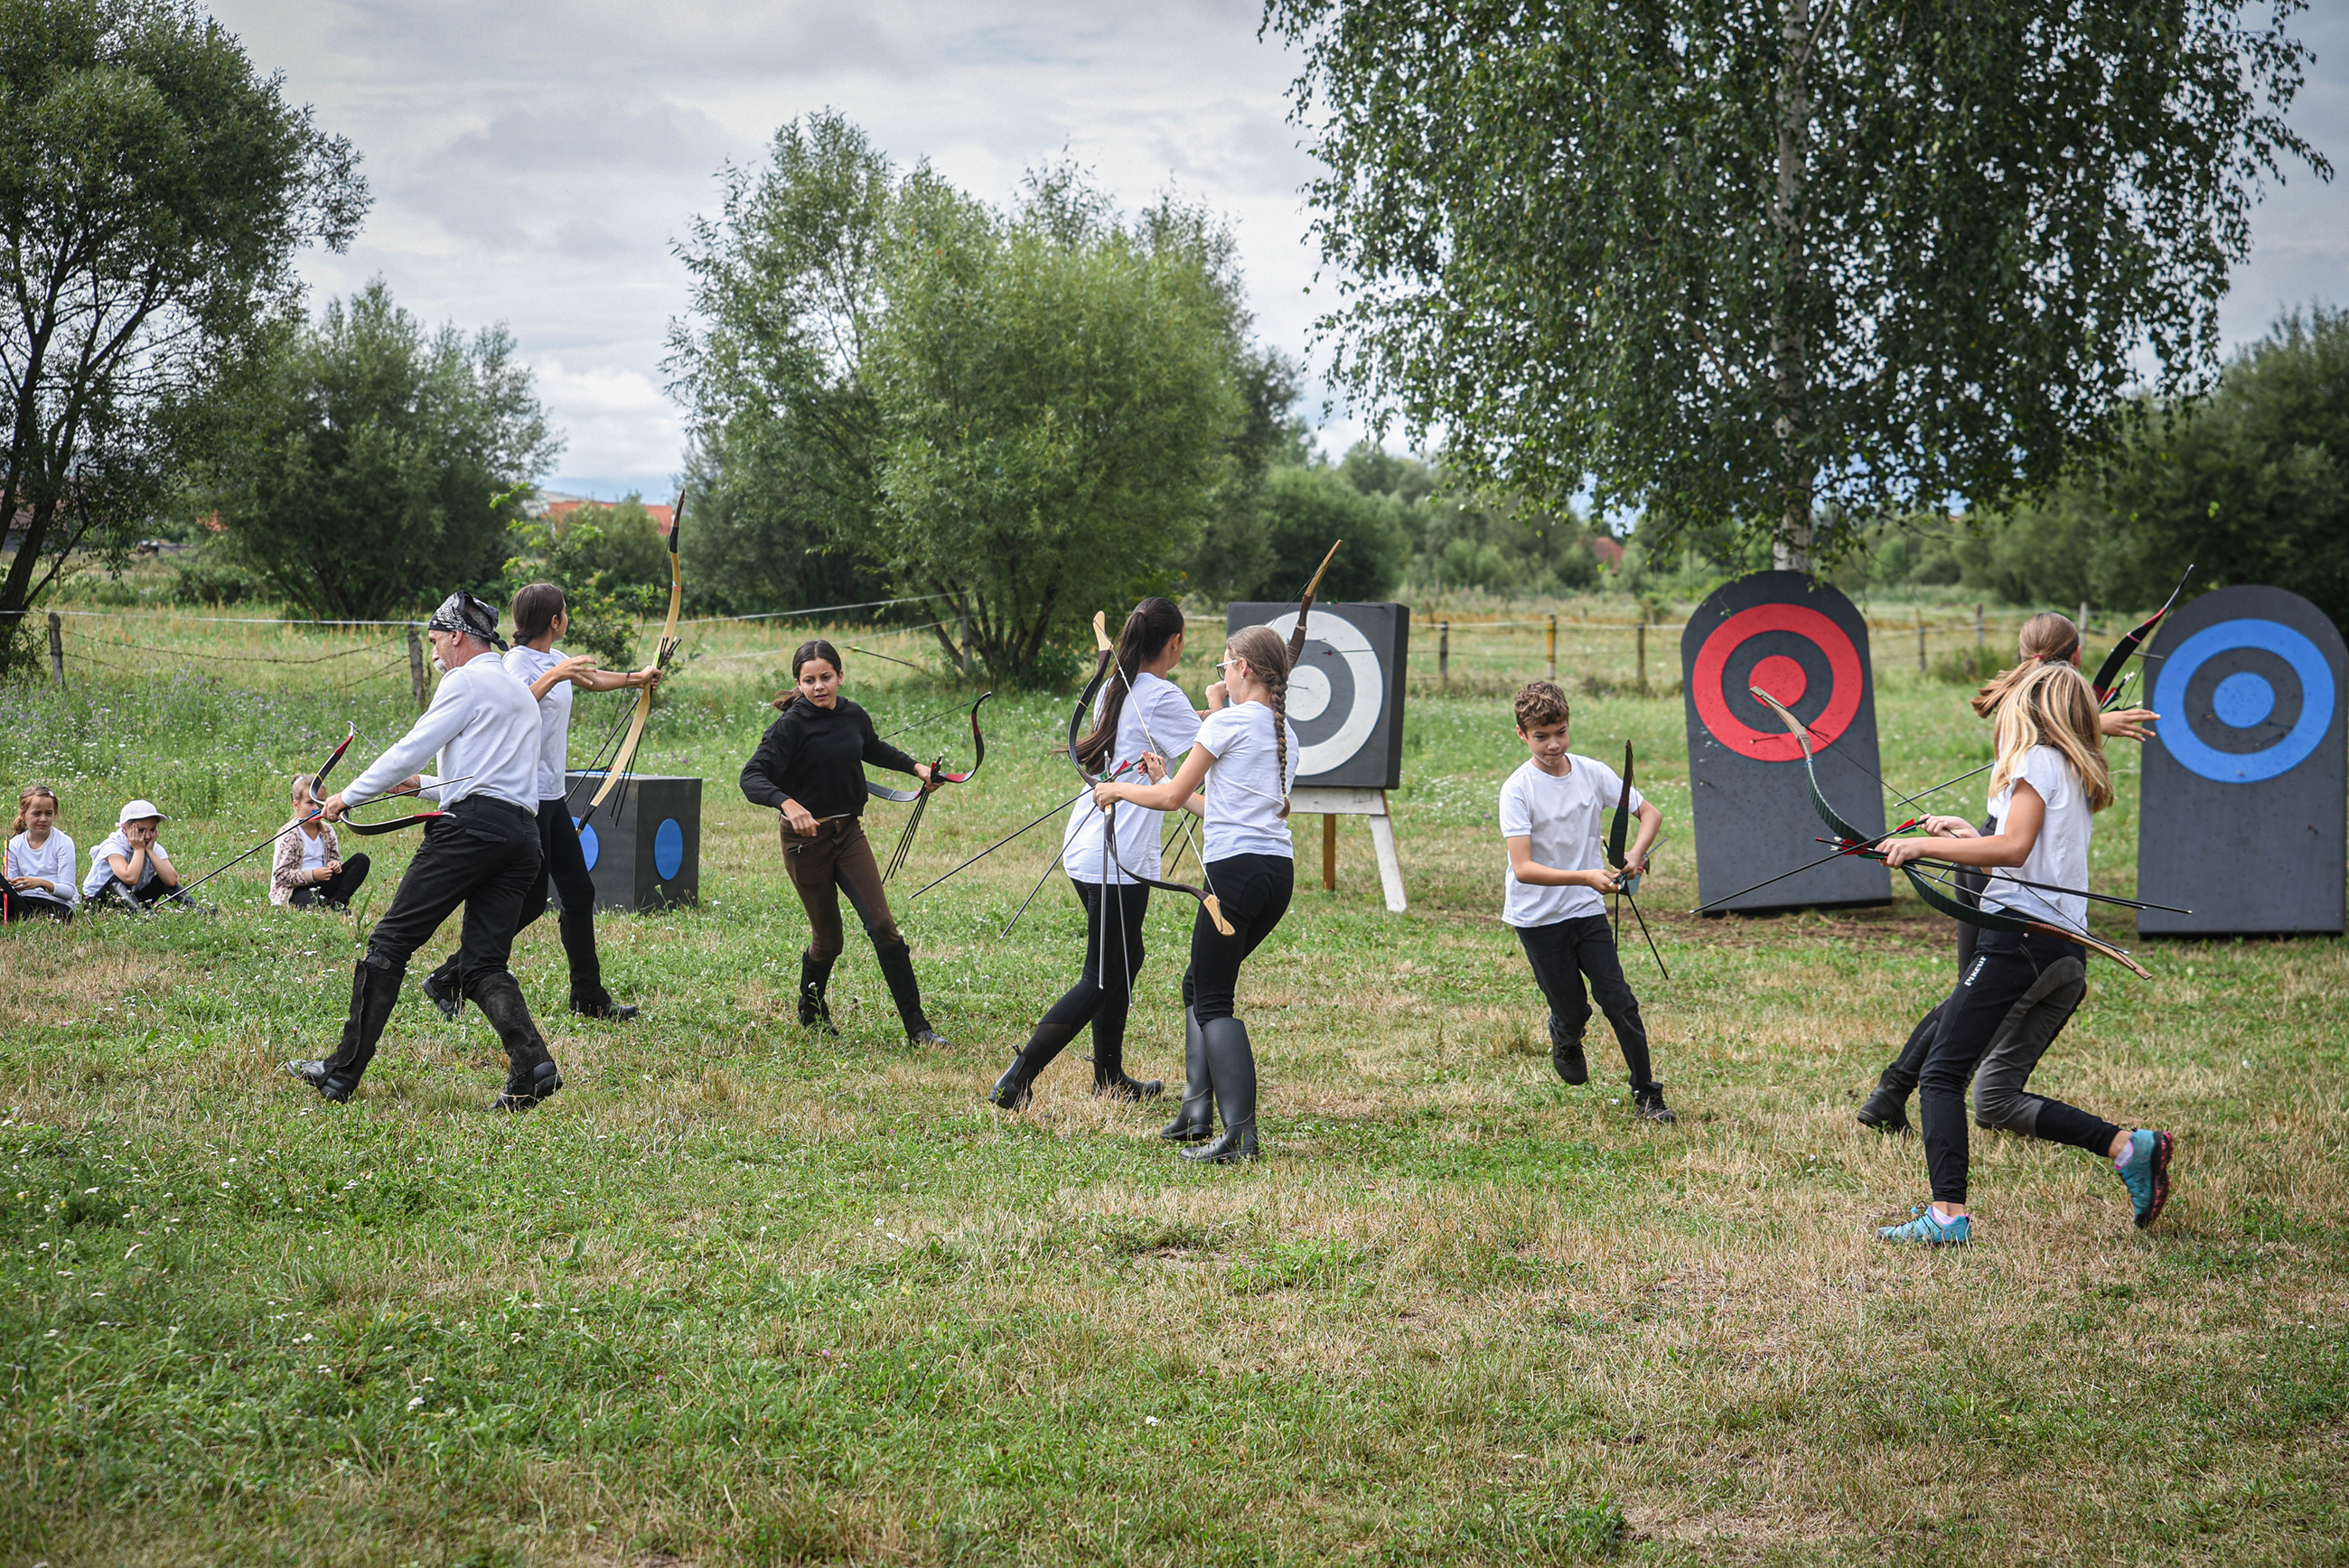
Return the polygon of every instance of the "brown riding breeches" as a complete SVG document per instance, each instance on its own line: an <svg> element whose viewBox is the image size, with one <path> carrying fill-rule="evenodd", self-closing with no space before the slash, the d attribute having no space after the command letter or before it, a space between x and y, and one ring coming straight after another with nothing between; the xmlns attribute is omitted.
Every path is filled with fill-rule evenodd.
<svg viewBox="0 0 2349 1568"><path fill-rule="evenodd" d="M875 949L898 945L904 942L891 914L876 860L858 818L849 817L819 822L815 836L802 838L792 832L787 820L781 828L786 869L810 919L812 934L807 955L820 964L836 959L843 948L843 937L838 894L844 889Z"/></svg>

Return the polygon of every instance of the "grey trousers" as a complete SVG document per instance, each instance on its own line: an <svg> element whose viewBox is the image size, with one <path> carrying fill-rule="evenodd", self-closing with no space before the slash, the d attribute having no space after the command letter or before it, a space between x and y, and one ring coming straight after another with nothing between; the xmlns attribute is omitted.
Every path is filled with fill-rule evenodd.
<svg viewBox="0 0 2349 1568"><path fill-rule="evenodd" d="M1980 1127L2033 1136L2044 1099L2026 1091L2027 1079L2085 996L2085 968L2079 960L2067 958L2053 963L2012 1006L2001 1021L1975 1072L1971 1088L1973 1120ZM1898 1057L1884 1071L1881 1082L1897 1089L1903 1102L1916 1089L1925 1057L1937 1036L1945 1004L1937 1004L1918 1024Z"/></svg>

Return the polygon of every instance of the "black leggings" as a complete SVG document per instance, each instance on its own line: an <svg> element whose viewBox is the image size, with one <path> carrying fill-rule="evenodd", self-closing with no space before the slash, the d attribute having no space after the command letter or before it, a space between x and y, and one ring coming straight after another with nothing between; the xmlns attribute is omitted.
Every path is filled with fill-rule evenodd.
<svg viewBox="0 0 2349 1568"><path fill-rule="evenodd" d="M296 887L289 895L288 903L295 907L309 907L314 904L346 905L367 880L371 863L367 854L361 852L353 854L343 861L339 871L324 882Z"/></svg>
<svg viewBox="0 0 2349 1568"><path fill-rule="evenodd" d="M1226 937L1216 929L1203 905L1195 920L1188 967L1183 980L1184 1000L1202 1026L1213 1019L1234 1017L1237 985L1241 964L1276 929L1294 893L1294 861L1289 857L1245 853L1206 865L1206 885L1217 897L1225 917L1236 930Z"/></svg>
<svg viewBox="0 0 2349 1568"><path fill-rule="evenodd" d="M70 904L37 892L23 892L8 890L0 892L0 923L11 923L35 920L46 920L70 924L75 911Z"/></svg>
<svg viewBox="0 0 2349 1568"><path fill-rule="evenodd" d="M1593 1011L1583 983L1584 979L1610 1024L1625 1060L1631 1088L1638 1091L1660 1088L1652 1078L1649 1045L1636 998L1621 972L1618 949L1607 916L1601 913L1532 927L1514 927L1550 1010L1553 1042L1561 1037L1578 1045Z"/></svg>
<svg viewBox="0 0 2349 1568"><path fill-rule="evenodd" d="M1954 1204L1966 1203L1970 1135L1964 1102L1966 1088L2012 1011L2064 965L2082 963L2082 949L2074 943L2052 935L1982 930L1976 940L1974 960L1940 1011L1941 1021L1920 1077L1922 1131L1933 1201ZM2033 1136L2105 1155L2121 1129L2058 1100L2031 1097L2034 1103L2030 1130ZM2021 1071L2025 1077L2037 1059L2036 1050ZM2039 1052L2053 1039L2037 1041Z"/></svg>
<svg viewBox="0 0 2349 1568"><path fill-rule="evenodd" d="M1110 885L1086 882L1071 883L1087 913L1087 943L1080 978L1045 1014L1035 1030L1039 1037L1065 1038L1090 1023L1097 1077L1120 1070L1134 981L1145 959L1143 923L1150 889L1132 882Z"/></svg>

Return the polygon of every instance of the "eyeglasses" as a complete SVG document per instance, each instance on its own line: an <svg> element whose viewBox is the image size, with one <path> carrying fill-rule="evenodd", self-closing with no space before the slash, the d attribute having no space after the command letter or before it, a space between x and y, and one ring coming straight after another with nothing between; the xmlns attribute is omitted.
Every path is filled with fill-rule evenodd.
<svg viewBox="0 0 2349 1568"><path fill-rule="evenodd" d="M1228 659L1216 662L1211 667L1220 674L1226 672L1235 666L1245 667L1246 663L1245 659Z"/></svg>

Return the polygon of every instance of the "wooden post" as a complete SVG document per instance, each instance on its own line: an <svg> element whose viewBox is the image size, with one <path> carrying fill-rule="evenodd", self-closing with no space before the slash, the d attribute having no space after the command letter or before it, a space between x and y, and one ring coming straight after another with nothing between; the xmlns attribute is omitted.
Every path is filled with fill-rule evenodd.
<svg viewBox="0 0 2349 1568"><path fill-rule="evenodd" d="M1978 602L1974 620L1974 627L1978 652L1985 646L1984 606Z"/></svg>
<svg viewBox="0 0 2349 1568"><path fill-rule="evenodd" d="M1557 616L1553 613L1547 619L1547 679L1555 684L1557 677Z"/></svg>
<svg viewBox="0 0 2349 1568"><path fill-rule="evenodd" d="M2089 628L2089 603L2082 600L2079 606L2078 617L2075 626L2078 633L2085 635Z"/></svg>
<svg viewBox="0 0 2349 1568"><path fill-rule="evenodd" d="M54 684L61 690L65 685L61 619L56 612L47 614L47 621Z"/></svg>
<svg viewBox="0 0 2349 1568"><path fill-rule="evenodd" d="M1337 841L1339 817L1333 813L1324 813L1322 817L1322 885L1325 892L1334 892L1337 886L1336 876Z"/></svg>
<svg viewBox="0 0 2349 1568"><path fill-rule="evenodd" d="M1918 667L1920 674L1927 672L1927 634L1920 607L1916 611L1917 627Z"/></svg>
<svg viewBox="0 0 2349 1568"><path fill-rule="evenodd" d="M419 712L429 707L430 693L422 640L417 629L412 626L406 631L413 695Z"/></svg>
<svg viewBox="0 0 2349 1568"><path fill-rule="evenodd" d="M1449 624L1448 620L1439 623L1439 676L1441 688L1448 692L1449 676L1448 673L1449 658Z"/></svg>
<svg viewBox="0 0 2349 1568"><path fill-rule="evenodd" d="M1636 653L1637 687L1644 695L1648 685L1646 671L1647 659L1646 638L1647 624L1644 619L1639 624L1636 631Z"/></svg>

